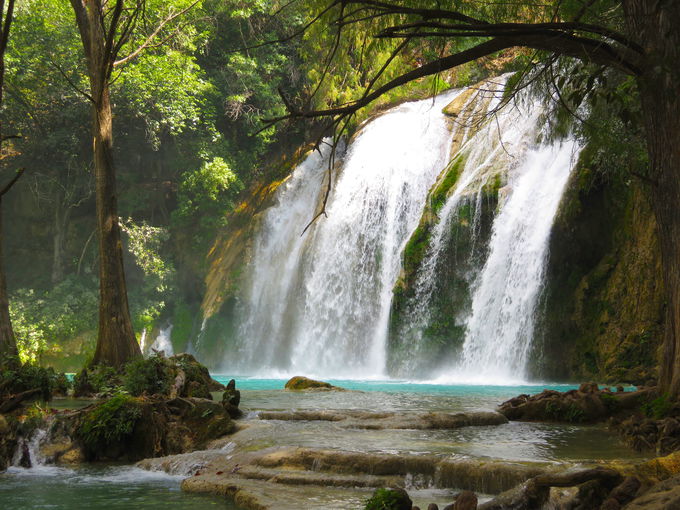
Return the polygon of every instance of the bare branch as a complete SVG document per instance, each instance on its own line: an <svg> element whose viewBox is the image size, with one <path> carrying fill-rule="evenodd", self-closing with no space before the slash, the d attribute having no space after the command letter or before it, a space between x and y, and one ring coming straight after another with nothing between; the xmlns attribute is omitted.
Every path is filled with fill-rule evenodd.
<svg viewBox="0 0 680 510"><path fill-rule="evenodd" d="M25 168L20 168L16 173L14 177L10 180L10 182L5 185L5 187L0 190L0 198L10 191L10 190L24 173L25 172Z"/></svg>
<svg viewBox="0 0 680 510"><path fill-rule="evenodd" d="M125 57L112 63L114 67L127 63L135 58L150 45L163 28L166 25L178 17L184 14L194 7L200 0L195 0L194 2L184 9L175 13L170 15L162 21L159 24L149 37L136 49L131 53Z"/></svg>
<svg viewBox="0 0 680 510"><path fill-rule="evenodd" d="M61 75L65 78L68 83L76 92L80 94L93 103L95 102L93 97L88 93L77 86L63 70L57 63L50 59L49 61L52 66L56 68Z"/></svg>

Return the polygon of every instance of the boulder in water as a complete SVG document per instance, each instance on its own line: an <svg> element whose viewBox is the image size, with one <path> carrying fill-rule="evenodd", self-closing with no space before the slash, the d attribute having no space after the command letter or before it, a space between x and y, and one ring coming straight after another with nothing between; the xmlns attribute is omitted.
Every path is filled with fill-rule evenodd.
<svg viewBox="0 0 680 510"><path fill-rule="evenodd" d="M222 404L232 418L239 418L242 414L238 407L240 403L240 391L236 389L236 384L234 379L231 379L227 385L222 398Z"/></svg>
<svg viewBox="0 0 680 510"><path fill-rule="evenodd" d="M301 391L299 390L329 390L344 391L344 389L330 384L326 382L318 381L302 376L295 376L285 383L285 390Z"/></svg>
<svg viewBox="0 0 680 510"><path fill-rule="evenodd" d="M376 489L372 496L366 503L365 510L412 510L412 502L406 491L401 488L379 488L381 489Z"/></svg>
<svg viewBox="0 0 680 510"><path fill-rule="evenodd" d="M474 492L467 490L460 492L457 497L453 506L453 510L476 510L477 508L478 499Z"/></svg>

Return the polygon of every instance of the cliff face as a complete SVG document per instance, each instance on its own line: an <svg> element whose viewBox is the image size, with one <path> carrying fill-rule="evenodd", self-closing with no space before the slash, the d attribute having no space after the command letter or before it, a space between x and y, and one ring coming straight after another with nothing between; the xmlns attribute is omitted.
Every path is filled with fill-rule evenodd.
<svg viewBox="0 0 680 510"><path fill-rule="evenodd" d="M605 181L593 168L589 160L589 150L585 149L571 181L552 231L543 310L542 335L536 343L534 374L552 378L641 383L656 377L657 351L661 340L664 306L661 267L655 220L641 184L614 178Z"/></svg>

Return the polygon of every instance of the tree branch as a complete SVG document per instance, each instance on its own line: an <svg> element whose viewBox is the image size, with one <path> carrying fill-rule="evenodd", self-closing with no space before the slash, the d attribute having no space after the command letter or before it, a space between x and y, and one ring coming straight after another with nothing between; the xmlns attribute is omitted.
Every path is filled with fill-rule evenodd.
<svg viewBox="0 0 680 510"><path fill-rule="evenodd" d="M127 63L135 58L151 44L163 27L178 17L184 14L194 7L200 0L195 0L194 2L184 9L176 13L172 14L159 23L159 24L156 28L138 48L124 58L114 61L112 66L115 67Z"/></svg>
<svg viewBox="0 0 680 510"><path fill-rule="evenodd" d="M0 198L10 191L10 190L24 173L25 172L25 168L20 168L12 179L9 183L5 185L5 187L0 190Z"/></svg>

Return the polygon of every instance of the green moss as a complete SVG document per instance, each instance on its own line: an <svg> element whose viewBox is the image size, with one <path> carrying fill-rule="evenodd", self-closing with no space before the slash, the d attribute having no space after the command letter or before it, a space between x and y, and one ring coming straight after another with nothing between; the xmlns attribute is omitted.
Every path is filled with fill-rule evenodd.
<svg viewBox="0 0 680 510"><path fill-rule="evenodd" d="M95 407L84 416L77 430L78 435L87 449L92 452L105 449L109 446L123 442L131 437L136 424L141 416L141 408L137 399L127 394L118 393L107 401Z"/></svg>
<svg viewBox="0 0 680 510"><path fill-rule="evenodd" d="M669 414L673 407L674 403L668 394L664 394L642 405L641 409L645 415L651 418L658 419L664 418Z"/></svg>
<svg viewBox="0 0 680 510"><path fill-rule="evenodd" d="M465 166L466 158L463 154L459 154L450 162L448 167L445 171L445 175L441 182L433 189L430 195L430 204L432 211L436 214L439 212L445 203L449 192L457 182Z"/></svg>
<svg viewBox="0 0 680 510"><path fill-rule="evenodd" d="M421 224L416 229L409 240L404 250L404 269L407 274L414 274L422 261L428 247L430 235L430 227L421 220Z"/></svg>

